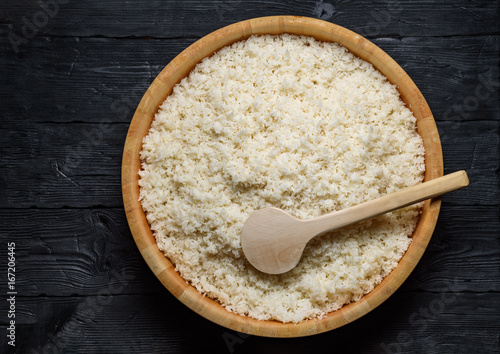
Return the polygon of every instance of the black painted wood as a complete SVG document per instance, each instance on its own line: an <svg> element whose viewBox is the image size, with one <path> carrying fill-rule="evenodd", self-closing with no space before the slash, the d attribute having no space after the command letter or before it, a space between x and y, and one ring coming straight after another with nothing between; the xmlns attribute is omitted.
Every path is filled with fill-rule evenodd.
<svg viewBox="0 0 500 354"><path fill-rule="evenodd" d="M192 39L161 40L157 39L130 39L55 37L36 37L29 42L32 51L17 54L13 51L7 38L0 36L0 42L5 51L0 72L2 96L9 99L2 103L8 110L4 113L10 124L29 118L29 122L46 123L126 123L130 121L132 114L142 95L156 76L170 60L196 40ZM437 120L499 120L497 84L499 59L498 55L500 46L499 37L491 35L485 36L375 38L373 42L387 52L404 68L426 97ZM82 107L82 101L88 104Z"/></svg>
<svg viewBox="0 0 500 354"><path fill-rule="evenodd" d="M472 35L498 33L499 8L495 1L481 0L473 3L445 0L437 2L432 0L416 1L324 0L211 0L207 1L191 0L137 2L116 0L100 2L85 3L67 0L59 0L60 5L54 16L47 16L47 24L41 28L35 28L36 35L88 37L98 36L121 37L143 37L176 38L199 37L228 24L250 18L275 15L293 15L314 17L338 23L368 37L389 36L441 36ZM41 10L36 0L27 0L3 5L2 24L13 25L6 30L21 34L23 29L22 17L35 24L44 22L43 17L37 18L36 13ZM25 32L31 33L28 27Z"/></svg>
<svg viewBox="0 0 500 354"><path fill-rule="evenodd" d="M29 1L0 3L0 298L0 351L19 353L184 353L206 351L225 353L283 352L300 353L323 347L333 351L360 353L496 353L500 351L500 128L499 87L500 21L498 1L351 1L347 0L267 1L131 1L79 2L64 0ZM172 58L197 39L218 28L243 19L278 14L290 14L322 18L365 35L395 59L407 71L426 97L437 121L443 147L446 173L465 168L471 179L470 187L445 196L435 233L420 263L400 289L386 302L366 316L340 329L308 338L274 339L246 336L215 325L193 313L173 297L152 274L136 248L127 225L121 199L120 170L122 148L133 111L152 80ZM16 242L16 348L6 345L8 304L6 300L7 242Z"/></svg>
<svg viewBox="0 0 500 354"><path fill-rule="evenodd" d="M44 297L20 298L25 303L20 315L20 330L26 337L33 336L28 345L20 344L19 351L29 353L33 348L42 353L44 348L56 347L64 352L77 353L93 352L110 353L128 352L135 353L197 353L209 350L214 353L310 353L312 348L332 348L328 352L368 353L401 352L430 353L493 353L499 339L492 334L499 329L500 316L498 310L500 303L497 294L446 291L437 293L425 292L397 293L386 302L363 318L332 332L304 338L280 339L254 337L224 329L202 318L183 306L169 293L154 295L124 295L112 297L99 296L50 298ZM38 325L42 320L47 326Z"/></svg>
<svg viewBox="0 0 500 354"><path fill-rule="evenodd" d="M133 277L128 283L127 294L159 294L164 290L144 264L129 232L123 210L118 208L90 209L64 209L7 209L0 217L0 227L6 231L6 238L16 240L18 251L18 262L19 286L23 288L23 296L56 296L97 295L104 284L113 288L119 287L120 281L117 270ZM446 291L448 282L457 282L460 286L476 292L500 291L500 280L498 267L500 254L496 248L498 241L496 237L500 228L500 221L496 219L500 211L498 206L473 207L457 206L444 204L431 244L412 276L416 279L405 284L401 291ZM459 218L455 216L460 212L466 214ZM149 287L149 283L156 283L156 287ZM481 273L477 274L477 268L481 268Z"/></svg>

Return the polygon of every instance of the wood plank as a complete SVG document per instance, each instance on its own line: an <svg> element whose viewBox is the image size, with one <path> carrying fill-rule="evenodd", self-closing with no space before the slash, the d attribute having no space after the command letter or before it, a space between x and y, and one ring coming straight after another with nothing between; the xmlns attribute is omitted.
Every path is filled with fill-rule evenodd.
<svg viewBox="0 0 500 354"><path fill-rule="evenodd" d="M473 352L492 353L498 350L498 332L500 328L500 298L497 292L483 294L446 292L434 293L397 293L376 309L362 318L341 328L317 336L289 339L278 339L249 336L225 329L206 320L188 309L169 294L147 296L141 295L127 295L95 297L56 297L18 298L19 310L17 333L18 353L42 353L45 348L54 348L62 352L80 353L95 352L98 347L100 352L165 352L169 353L202 352L209 348L218 353L288 352L293 353L308 352L310 348L331 346L333 342L337 351L360 353L444 353L468 353ZM0 330L5 331L6 325L3 318Z"/></svg>
<svg viewBox="0 0 500 354"><path fill-rule="evenodd" d="M500 291L500 268L500 246L498 242L498 230L500 230L500 207L459 207L443 204L434 234L425 253L414 271L403 285L400 291L443 291L450 286L454 286L461 291L475 292L477 288L485 290L492 285L491 291ZM491 275L483 277L486 273Z"/></svg>
<svg viewBox="0 0 500 354"><path fill-rule="evenodd" d="M395 59L414 81L426 99L436 120L441 121L494 120L500 120L499 99L500 75L499 71L500 63L500 36L487 36L483 37L423 38L384 38L374 42Z"/></svg>
<svg viewBox="0 0 500 354"><path fill-rule="evenodd" d="M1 163L2 175L0 179L10 187L0 191L1 207L12 207L16 208L34 206L43 208L54 207L81 207L94 205L113 206L122 206L120 178L122 150L128 126L124 124L109 124L105 125L91 124L30 124L25 121L10 125L5 138L1 143L3 158ZM23 143L27 139L29 144Z"/></svg>
<svg viewBox="0 0 500 354"><path fill-rule="evenodd" d="M32 123L22 120L14 121L8 120L1 123L6 128L0 141L2 155L0 181L10 187L0 189L0 208L22 208L33 207L48 208L75 207L79 208L100 206L111 207L123 206L120 182L120 168L124 141L128 127L128 124L102 124L80 123L66 124L44 123ZM447 173L464 169L469 173L471 185L444 197L445 202L455 205L498 205L500 199L499 152L500 147L499 135L500 125L500 121L439 122L438 128L441 135L444 154L444 160Z"/></svg>
<svg viewBox="0 0 500 354"><path fill-rule="evenodd" d="M164 292L164 288L147 266L136 246L130 233L124 212L120 209L60 209L54 210L42 209L20 209L18 210L3 210L0 217L0 228L5 239L16 243L16 262L17 286L19 293L25 296L63 296L95 294L105 285L121 293L147 293ZM8 264L1 262L0 269L6 273ZM1 283L1 288L7 285Z"/></svg>
<svg viewBox="0 0 500 354"><path fill-rule="evenodd" d="M449 36L465 34L472 35L491 33L499 30L499 16L495 2L485 0L481 1L457 3L453 0L447 0L436 2L431 0L419 1L391 2L381 1L375 2L367 0L357 1L320 1L312 0L294 1L276 0L272 1L258 0L238 1L210 0L204 1L188 0L144 2L139 7L134 3L115 0L102 3L87 3L60 1L61 5L56 9L47 8L50 16L36 18L36 13L42 9L35 0L19 2L9 2L3 5L1 22L4 26L3 35L12 32L20 36L23 32L23 17L35 24L34 30L38 36L62 36L156 37L167 38L193 36L199 37L228 24L255 17L289 14L323 19L345 26L358 33L372 37L385 36Z"/></svg>
<svg viewBox="0 0 500 354"><path fill-rule="evenodd" d="M18 209L14 210L3 210L0 214L0 229L6 240L16 242L18 290L24 296L55 296L96 295L105 285L117 290L112 293L140 294L162 294L165 290L149 269L139 253L131 235L122 209ZM500 250L497 238L500 227L500 207L470 207L443 205L436 229L426 253L408 280L404 283L401 291L429 291L436 292L446 290L449 284L457 284L458 288L473 292L500 291ZM126 289L120 289L122 277L127 280ZM6 263L1 262L0 273L6 273ZM6 284L0 284L0 290Z"/></svg>
<svg viewBox="0 0 500 354"><path fill-rule="evenodd" d="M500 199L500 119L492 122L488 121L467 122L457 121L445 121L437 123L442 143L445 173L450 173L464 168L468 173L471 184L466 188L443 197L443 201L451 204L474 205L499 205Z"/></svg>
<svg viewBox="0 0 500 354"><path fill-rule="evenodd" d="M0 94L4 99L5 118L12 120L27 120L41 122L94 122L98 123L117 122L129 122L142 96L152 81L168 62L194 41L194 39L157 40L153 39L136 40L132 39L83 38L33 38L27 51L17 55L13 52L7 39L2 36L0 46L5 54L0 60ZM500 36L481 36L477 37L402 38L381 38L374 41L403 67L421 90L437 120L500 120L500 112L498 108L500 77L498 70L500 51Z"/></svg>
<svg viewBox="0 0 500 354"><path fill-rule="evenodd" d="M140 100L151 83L165 65L195 40L120 40L101 38L80 39L76 38L34 38L30 44L29 51L18 56L12 51L8 42L3 36L0 40L0 47L7 54L1 57L0 76L0 92L5 98L6 117L14 120L25 119L41 122L100 122L129 123Z"/></svg>

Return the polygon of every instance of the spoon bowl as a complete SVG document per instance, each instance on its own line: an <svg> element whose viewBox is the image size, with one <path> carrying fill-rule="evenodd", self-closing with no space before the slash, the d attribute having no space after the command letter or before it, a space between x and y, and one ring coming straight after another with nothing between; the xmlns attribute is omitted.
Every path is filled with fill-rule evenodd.
<svg viewBox="0 0 500 354"><path fill-rule="evenodd" d="M306 244L308 240L316 235L311 235L311 229L308 229L307 223L294 217L282 210L277 208L270 207L268 208L260 209L252 213L245 223L241 235L241 244L245 255L253 266L262 271L271 274L278 274L286 272L294 268L299 262ZM293 231L298 229L298 233Z"/></svg>
<svg viewBox="0 0 500 354"><path fill-rule="evenodd" d="M321 234L407 206L424 200L442 195L467 186L469 182L466 171L458 171L376 199L313 219L302 221L279 209L271 207L258 210L251 214L244 224L240 238L242 249L249 262L260 271L271 274L281 274L293 269L299 262L306 244L313 238Z"/></svg>

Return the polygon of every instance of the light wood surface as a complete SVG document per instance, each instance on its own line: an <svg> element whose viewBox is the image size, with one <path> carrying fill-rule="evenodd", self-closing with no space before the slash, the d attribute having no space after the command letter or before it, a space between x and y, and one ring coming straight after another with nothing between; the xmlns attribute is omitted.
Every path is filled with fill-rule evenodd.
<svg viewBox="0 0 500 354"><path fill-rule="evenodd" d="M466 171L460 171L413 186L367 202L309 220L299 220L281 209L269 207L254 211L245 222L240 239L243 252L250 263L260 271L271 274L281 274L291 270L299 263L306 244L313 238L326 232L331 231L431 198L437 197L467 186L469 182Z"/></svg>
<svg viewBox="0 0 500 354"><path fill-rule="evenodd" d="M397 267L374 290L357 301L329 314L318 320L310 320L297 324L285 324L274 321L261 321L229 312L216 302L200 294L180 277L169 260L158 250L153 236L139 202L138 172L140 168L139 155L142 139L147 133L154 116L161 104L171 92L174 85L187 75L198 62L223 47L239 40L244 40L251 35L288 33L311 36L319 40L337 42L343 45L357 56L369 62L397 86L403 100L412 111L417 119L417 129L424 141L426 170L425 181L443 176L443 165L440 139L433 116L424 98L417 87L400 66L383 51L372 43L359 35L342 27L323 21L305 17L283 16L273 16L253 19L233 24L216 31L195 42L170 62L157 77L146 92L137 108L130 126L124 148L122 163L122 186L123 200L128 222L135 241L142 255L159 280L165 285L170 292L191 309L209 320L231 329L249 334L272 337L298 337L316 334L337 328L355 320L366 314L386 300L404 281L415 267L424 252L431 237L438 217L440 206L440 198L425 202L419 222L413 235L413 241Z"/></svg>

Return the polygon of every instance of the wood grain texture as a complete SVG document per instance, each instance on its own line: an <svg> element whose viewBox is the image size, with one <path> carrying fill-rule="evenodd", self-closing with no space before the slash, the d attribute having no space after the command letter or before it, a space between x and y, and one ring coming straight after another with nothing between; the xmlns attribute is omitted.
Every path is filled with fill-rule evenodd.
<svg viewBox="0 0 500 354"><path fill-rule="evenodd" d="M124 2L114 0L103 3L82 4L78 2L71 2L61 5L57 15L40 31L40 35L51 36L79 36L145 37L149 36L165 38L188 37L200 37L228 24L265 15L292 15L312 17L331 21L342 26L348 26L354 31L365 36L434 36L438 33L445 36L472 35L498 32L498 8L495 2L484 0L472 3L449 0L436 2L431 0L402 2L396 1L374 3L368 0L355 1L277 0L270 1L260 0L208 0L203 1L187 0L141 2L140 7L141 16L137 16L138 6L133 2ZM21 31L23 16L31 17L40 8L35 0L20 2L10 2L4 5L1 19L1 23L10 25L13 31ZM441 21L429 21L425 13Z"/></svg>
<svg viewBox="0 0 500 354"><path fill-rule="evenodd" d="M6 239L15 241L18 245L19 275L18 283L23 295L28 297L49 296L97 295L99 291L109 285L114 288L120 284L119 273L132 276L123 294L162 294L166 292L142 258L131 236L123 209L21 209L3 210L0 214L0 227ZM473 292L500 291L500 251L497 247L498 241L496 237L500 228L499 207L468 207L447 205L445 196L444 201L432 240L421 260L407 282L403 284L400 291L424 291L437 292L445 290L448 282L455 282ZM0 265L0 272L6 272L6 265L3 261Z"/></svg>
<svg viewBox="0 0 500 354"><path fill-rule="evenodd" d="M4 118L15 121L28 118L30 122L81 123L129 123L138 104L149 85L163 68L178 54L193 43L196 39L124 39L116 40L108 38L36 37L30 41L31 52L16 55L6 37L0 37L0 44L6 49L0 68L0 94L7 99L1 103L6 109ZM472 37L414 37L373 39L374 43L388 53L409 75L417 85L428 102L436 120L464 121L477 120L500 120L498 109L498 90L491 92L481 87L483 81L495 83L499 76L498 69L500 51L499 36L476 36ZM466 97L474 97L477 87L481 96L478 109L470 111L464 108L455 112L454 105L463 106ZM57 57L57 65L52 64Z"/></svg>
<svg viewBox="0 0 500 354"><path fill-rule="evenodd" d="M26 120L0 119L0 127L4 133L0 143L2 154L0 181L10 188L0 189L0 208L25 208L29 207L52 208L70 207L74 208L97 207L118 207L123 206L120 185L120 174L122 151L128 127L126 124L105 125L104 132L100 123L75 123L67 124L30 122ZM471 183L466 189L455 192L444 198L445 202L457 205L499 205L500 193L498 186L500 184L498 152L500 148L500 141L499 137L500 119L496 121L464 121L452 122L448 121L436 122L443 142L445 172L450 173L464 168L468 173Z"/></svg>
<svg viewBox="0 0 500 354"><path fill-rule="evenodd" d="M451 291L436 293L396 293L385 303L363 318L337 330L311 337L282 339L246 336L211 323L184 307L176 305L177 300L169 294L151 295L122 295L100 299L96 296L47 298L43 297L21 299L19 335L23 337L32 336L30 343L20 343L18 353L26 353L36 349L40 353L45 346L57 343L63 352L74 353L100 352L107 353L123 352L138 353L196 353L209 350L220 353L272 353L276 352L307 353L313 348L325 347L334 343L346 352L381 353L389 352L420 353L493 353L498 349L499 339L497 335L490 335L500 330L500 315L497 310L500 305L500 299L494 294L458 293ZM0 330L5 330L5 324L0 324ZM464 338L464 328L467 328L467 338ZM472 305L476 311L469 312ZM358 336L363 332L363 340Z"/></svg>
<svg viewBox="0 0 500 354"><path fill-rule="evenodd" d="M110 353L157 352L176 353L197 352L211 348L220 353L305 352L320 346L347 352L378 353L498 353L500 274L499 141L499 53L499 1L342 1L332 0L290 1L286 0L127 2L72 2L61 4L58 14L15 52L8 37L11 32L22 36L22 16L30 20L41 7L36 0L0 3L0 209L0 245L16 240L20 242L18 290L26 296L18 298L18 350L6 347L4 335L0 341L0 351L22 353L45 352L105 352ZM246 336L227 330L201 318L170 295L147 267L132 240L122 207L119 176L120 158L128 123L146 88L167 63L190 44L206 34L231 23L253 17L287 14L321 17L367 36L398 62L420 88L437 121L442 143L446 173L465 168L471 178L470 187L444 197L436 229L426 252L409 278L391 298L359 321L321 335L285 340ZM99 146L87 145L90 139L82 134L108 124L118 124ZM447 304L444 311L427 318L420 311L439 304L440 296L455 296L460 300ZM111 283L113 300L100 307L98 316L88 309L108 287ZM66 151L80 145L82 162L65 161ZM135 276L123 290L113 275L121 272ZM0 273L5 274L4 248L0 248ZM53 346L59 335L67 340L68 347ZM4 333L6 316L0 315L0 332ZM0 314L6 314L6 301L0 301ZM0 292L5 293L5 282L0 282ZM82 186L83 191L60 173Z"/></svg>

